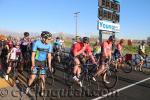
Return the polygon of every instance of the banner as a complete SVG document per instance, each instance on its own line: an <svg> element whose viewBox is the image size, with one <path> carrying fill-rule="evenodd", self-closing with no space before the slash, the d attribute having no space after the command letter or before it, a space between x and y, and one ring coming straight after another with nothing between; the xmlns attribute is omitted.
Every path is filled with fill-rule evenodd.
<svg viewBox="0 0 150 100"><path fill-rule="evenodd" d="M100 30L102 30L114 32L120 32L120 25L115 23L108 22L99 20L97 25L97 29Z"/></svg>

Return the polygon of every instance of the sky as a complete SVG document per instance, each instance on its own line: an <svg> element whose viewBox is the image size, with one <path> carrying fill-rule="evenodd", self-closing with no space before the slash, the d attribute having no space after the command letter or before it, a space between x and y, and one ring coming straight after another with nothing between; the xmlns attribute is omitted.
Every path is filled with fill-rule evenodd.
<svg viewBox="0 0 150 100"><path fill-rule="evenodd" d="M26 31L33 32L37 33L36 32L40 33L41 31L45 30L49 31L53 33L58 32L62 32L71 34L75 34L75 18L74 13L76 12L80 12L78 19L78 33L79 35L88 36L93 35L93 34L98 36L97 24L98 16L97 18L98 8L98 0L0 0L0 30L6 30L16 32L21 32L19 33ZM149 35L150 37L150 19L149 21L150 15L150 11L149 13L150 8L149 3L150 5L150 0L120 0L121 11L120 12L120 25L121 29L120 33L115 34L119 38L141 39L146 39Z"/></svg>

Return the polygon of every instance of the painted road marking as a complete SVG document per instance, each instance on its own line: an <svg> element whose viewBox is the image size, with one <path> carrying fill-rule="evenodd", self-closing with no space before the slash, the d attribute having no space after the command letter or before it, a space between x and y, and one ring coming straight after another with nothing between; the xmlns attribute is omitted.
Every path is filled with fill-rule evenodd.
<svg viewBox="0 0 150 100"><path fill-rule="evenodd" d="M134 83L130 85L124 87L116 90L114 91L101 96L93 99L91 100L99 100L112 95L112 94L117 93L126 89L134 86L141 83L146 81L149 80L150 80L150 77L147 78L142 80Z"/></svg>
<svg viewBox="0 0 150 100"><path fill-rule="evenodd" d="M4 80L6 79L0 78L0 88L3 88L10 87L10 84L6 82L8 81Z"/></svg>
<svg viewBox="0 0 150 100"><path fill-rule="evenodd" d="M2 88L11 87L13 82L15 81L11 79L13 78L9 78L9 82L4 79L5 78L0 78L0 88ZM18 73L18 78L19 82L26 85L27 81L27 80L22 74Z"/></svg>

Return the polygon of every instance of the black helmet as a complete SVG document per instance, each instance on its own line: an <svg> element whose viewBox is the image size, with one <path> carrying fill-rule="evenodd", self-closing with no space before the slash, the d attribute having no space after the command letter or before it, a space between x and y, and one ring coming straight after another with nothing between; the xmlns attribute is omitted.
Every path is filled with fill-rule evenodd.
<svg viewBox="0 0 150 100"><path fill-rule="evenodd" d="M114 41L113 36L110 36L108 39L108 40L113 41L113 39Z"/></svg>
<svg viewBox="0 0 150 100"><path fill-rule="evenodd" d="M53 36L52 35L50 32L46 31L42 31L41 36L41 37L46 39Z"/></svg>
<svg viewBox="0 0 150 100"><path fill-rule="evenodd" d="M83 41L82 39L83 43L89 43L89 38L87 37L83 37Z"/></svg>
<svg viewBox="0 0 150 100"><path fill-rule="evenodd" d="M30 35L29 32L24 32L24 36L26 36L26 37Z"/></svg>
<svg viewBox="0 0 150 100"><path fill-rule="evenodd" d="M60 37L56 37L56 39L60 39Z"/></svg>

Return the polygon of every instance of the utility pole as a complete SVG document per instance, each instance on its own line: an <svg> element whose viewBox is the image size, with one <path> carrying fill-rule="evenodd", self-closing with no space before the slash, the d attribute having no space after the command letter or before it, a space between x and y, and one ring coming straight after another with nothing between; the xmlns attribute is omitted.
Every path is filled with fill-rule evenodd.
<svg viewBox="0 0 150 100"><path fill-rule="evenodd" d="M75 33L76 31L75 36L77 36L78 30L78 16L80 12L76 12L74 13L75 15L76 20L75 25Z"/></svg>

